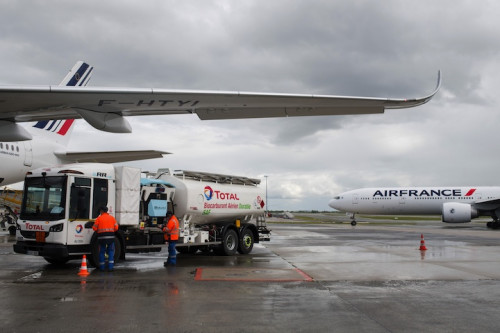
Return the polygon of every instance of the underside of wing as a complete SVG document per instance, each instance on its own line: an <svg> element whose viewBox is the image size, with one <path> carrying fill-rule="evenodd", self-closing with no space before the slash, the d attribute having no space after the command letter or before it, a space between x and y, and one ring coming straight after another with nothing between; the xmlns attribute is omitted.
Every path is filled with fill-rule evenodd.
<svg viewBox="0 0 500 333"><path fill-rule="evenodd" d="M68 162L75 163L95 162L102 163L115 163L149 159L162 158L164 154L169 154L171 153L154 150L132 150L130 151L110 151L88 152L77 152L55 153L58 157Z"/></svg>
<svg viewBox="0 0 500 333"><path fill-rule="evenodd" d="M473 204L473 207L479 210L495 210L499 208L500 208L500 198L496 199L495 199L480 201Z"/></svg>
<svg viewBox="0 0 500 333"><path fill-rule="evenodd" d="M117 133L131 132L131 127L123 117L135 116L181 114L196 114L202 120L282 117L348 115L383 113L385 109L411 108L426 103L436 94L440 87L441 77L438 72L438 82L434 91L425 97L410 99L399 99L319 95L280 94L212 91L167 90L157 89L103 88L48 86L42 87L0 87L0 122L3 121L5 126L10 123L56 119L83 118L96 129ZM13 129L9 128L11 133L16 133Z"/></svg>

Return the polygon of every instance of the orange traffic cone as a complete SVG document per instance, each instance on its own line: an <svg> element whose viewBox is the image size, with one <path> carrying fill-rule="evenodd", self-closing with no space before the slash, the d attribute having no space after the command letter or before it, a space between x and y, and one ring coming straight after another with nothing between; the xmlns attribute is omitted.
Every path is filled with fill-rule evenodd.
<svg viewBox="0 0 500 333"><path fill-rule="evenodd" d="M419 250L424 251L428 249L426 248L423 234L421 234L421 237L420 246Z"/></svg>
<svg viewBox="0 0 500 333"><path fill-rule="evenodd" d="M83 255L80 270L78 274L80 276L88 276L90 274L87 269L87 266L86 255Z"/></svg>

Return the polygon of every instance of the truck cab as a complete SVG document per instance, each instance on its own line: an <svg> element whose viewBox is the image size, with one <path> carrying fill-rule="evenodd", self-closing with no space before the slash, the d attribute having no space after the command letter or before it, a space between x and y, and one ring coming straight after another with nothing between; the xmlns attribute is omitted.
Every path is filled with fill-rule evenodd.
<svg viewBox="0 0 500 333"><path fill-rule="evenodd" d="M17 242L14 246L15 252L42 256L51 263L61 263L74 258L78 258L85 254L90 254L88 245L94 233L92 229L93 222L99 214L98 207L107 206L112 210L114 206L114 183L113 179L114 171L112 166L103 164L99 170L90 172L84 166L75 164L67 168L45 168L29 173L25 179L23 199L16 234Z"/></svg>

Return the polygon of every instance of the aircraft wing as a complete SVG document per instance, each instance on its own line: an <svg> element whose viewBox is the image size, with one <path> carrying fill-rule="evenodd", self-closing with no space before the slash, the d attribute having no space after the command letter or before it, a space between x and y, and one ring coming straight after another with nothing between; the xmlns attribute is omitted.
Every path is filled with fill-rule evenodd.
<svg viewBox="0 0 500 333"><path fill-rule="evenodd" d="M387 109L393 109L414 107L428 102L438 91L441 83L441 75L438 71L438 80L435 90L429 95L420 98L406 99L399 99L321 95L282 94L220 91L169 90L159 89L111 88L52 86L0 86L0 130L15 133L17 122L37 121L55 119L83 118L96 129L117 133L129 133L132 129L124 117L134 116L181 114L195 114L202 120L280 117L341 115L382 113Z"/></svg>
<svg viewBox="0 0 500 333"><path fill-rule="evenodd" d="M472 206L477 209L480 210L494 210L498 208L500 208L500 198L495 198L497 199L492 199L481 201L475 202Z"/></svg>
<svg viewBox="0 0 500 333"><path fill-rule="evenodd" d="M101 163L110 163L125 162L139 160L151 159L158 158L162 158L164 154L170 154L170 153L161 151L153 150L134 150L130 151L110 151L88 152L75 152L55 153L58 157L72 163L96 162Z"/></svg>

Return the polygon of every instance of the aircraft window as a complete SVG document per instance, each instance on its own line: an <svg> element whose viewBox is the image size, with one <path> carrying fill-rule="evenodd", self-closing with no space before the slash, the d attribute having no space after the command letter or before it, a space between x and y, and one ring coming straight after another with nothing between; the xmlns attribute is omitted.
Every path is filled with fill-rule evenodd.
<svg viewBox="0 0 500 333"><path fill-rule="evenodd" d="M340 196L338 196L334 197L335 200L339 200L340 198Z"/></svg>
<svg viewBox="0 0 500 333"><path fill-rule="evenodd" d="M0 149L3 149L3 143L0 143Z"/></svg>
<svg viewBox="0 0 500 333"><path fill-rule="evenodd" d="M11 150L14 151L14 147L15 146L11 145Z"/></svg>
<svg viewBox="0 0 500 333"><path fill-rule="evenodd" d="M19 152L19 146L16 146L16 151Z"/></svg>
<svg viewBox="0 0 500 333"><path fill-rule="evenodd" d="M6 143L5 147L6 145L6 150L10 149L9 148L9 147Z"/></svg>

